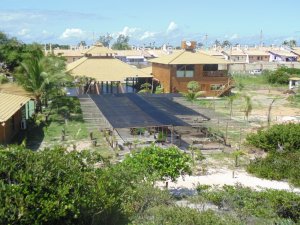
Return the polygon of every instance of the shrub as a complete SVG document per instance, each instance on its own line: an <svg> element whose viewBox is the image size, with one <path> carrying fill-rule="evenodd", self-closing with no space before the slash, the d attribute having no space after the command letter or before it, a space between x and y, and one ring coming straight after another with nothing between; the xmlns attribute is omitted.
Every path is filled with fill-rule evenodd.
<svg viewBox="0 0 300 225"><path fill-rule="evenodd" d="M273 84L288 84L289 80L289 79L291 76L300 75L300 69L290 68L282 67L274 71L267 71L263 73L263 77L264 75L267 79L268 83Z"/></svg>
<svg viewBox="0 0 300 225"><path fill-rule="evenodd" d="M270 128L266 130L261 130L256 133L258 134L251 134L247 136L246 140L249 144L264 150L274 152L278 150L289 151L291 152L296 151L300 151L300 124L288 123L290 124L285 124L275 125Z"/></svg>

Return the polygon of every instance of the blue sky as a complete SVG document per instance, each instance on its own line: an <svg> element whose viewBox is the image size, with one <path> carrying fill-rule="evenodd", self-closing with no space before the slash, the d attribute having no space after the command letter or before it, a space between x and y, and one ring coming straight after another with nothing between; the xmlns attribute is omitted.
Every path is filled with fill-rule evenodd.
<svg viewBox="0 0 300 225"><path fill-rule="evenodd" d="M208 44L218 40L228 40L233 43L248 44L254 44L259 43L260 30L263 30L263 41L267 44L278 44L287 39L296 39L300 45L300 1L294 0L277 1L265 0L212 0L208 1L198 0L183 1L167 0L153 0L149 1L137 0L118 1L86 0L47 0L1 0L0 9L0 30L25 42L31 42L71 44L75 44L82 40L90 44L100 35L109 33L116 37L120 34L130 35L130 44L142 45L154 42L158 44L168 43L178 45L182 39L195 40L199 42L205 42L205 35L208 35Z"/></svg>

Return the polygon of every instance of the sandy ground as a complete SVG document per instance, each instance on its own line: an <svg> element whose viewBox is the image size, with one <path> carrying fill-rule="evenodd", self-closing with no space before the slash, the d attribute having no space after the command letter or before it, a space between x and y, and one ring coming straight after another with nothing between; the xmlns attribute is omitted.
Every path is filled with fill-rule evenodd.
<svg viewBox="0 0 300 225"><path fill-rule="evenodd" d="M232 170L227 169L219 170L217 172L209 175L199 176L187 176L181 177L175 182L169 182L169 190L176 190L179 192L184 192L184 193L188 192L193 193L197 185L201 184L202 185L216 185L220 186L227 185L233 185L240 184L246 187L249 187L257 190L268 189L286 190L300 193L300 188L294 188L288 184L288 182L263 179L255 177L249 174L244 171L235 171L233 179L233 174ZM164 187L165 183L158 183L158 187Z"/></svg>

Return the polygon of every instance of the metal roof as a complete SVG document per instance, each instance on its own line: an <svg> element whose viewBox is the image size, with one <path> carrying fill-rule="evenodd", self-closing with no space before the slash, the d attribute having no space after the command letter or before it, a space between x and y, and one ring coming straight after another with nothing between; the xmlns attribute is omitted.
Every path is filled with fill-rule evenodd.
<svg viewBox="0 0 300 225"><path fill-rule="evenodd" d="M12 116L25 104L29 101L30 101L30 98L22 96L15 95L3 93L0 93L0 122L4 122L6 121Z"/></svg>
<svg viewBox="0 0 300 225"><path fill-rule="evenodd" d="M199 52L194 52L182 50L182 51L168 55L162 57L149 60L149 61L153 63L168 64L173 64L177 65L182 64L188 64L192 65L203 64L231 64L231 63L225 60L212 56Z"/></svg>

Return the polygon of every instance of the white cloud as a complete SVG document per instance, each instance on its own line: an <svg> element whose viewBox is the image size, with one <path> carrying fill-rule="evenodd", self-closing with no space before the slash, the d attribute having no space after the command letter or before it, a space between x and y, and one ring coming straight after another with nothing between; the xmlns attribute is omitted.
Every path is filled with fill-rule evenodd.
<svg viewBox="0 0 300 225"><path fill-rule="evenodd" d="M122 35L120 34L127 36L133 36L131 35L140 29L135 27L131 28L127 26L125 26L122 31L118 32L119 35Z"/></svg>
<svg viewBox="0 0 300 225"><path fill-rule="evenodd" d="M142 40L154 37L156 33L155 32L145 31L141 37L138 39Z"/></svg>
<svg viewBox="0 0 300 225"><path fill-rule="evenodd" d="M230 40L238 39L239 38L238 34L233 34L230 38Z"/></svg>
<svg viewBox="0 0 300 225"><path fill-rule="evenodd" d="M30 30L25 28L23 29L21 29L17 34L20 36L24 36L28 35L28 34Z"/></svg>
<svg viewBox="0 0 300 225"><path fill-rule="evenodd" d="M60 39L78 38L83 38L85 36L85 32L82 30L78 28L68 28L61 34Z"/></svg>
<svg viewBox="0 0 300 225"><path fill-rule="evenodd" d="M178 25L173 21L171 21L168 27L166 32L169 33L170 33L178 29Z"/></svg>

